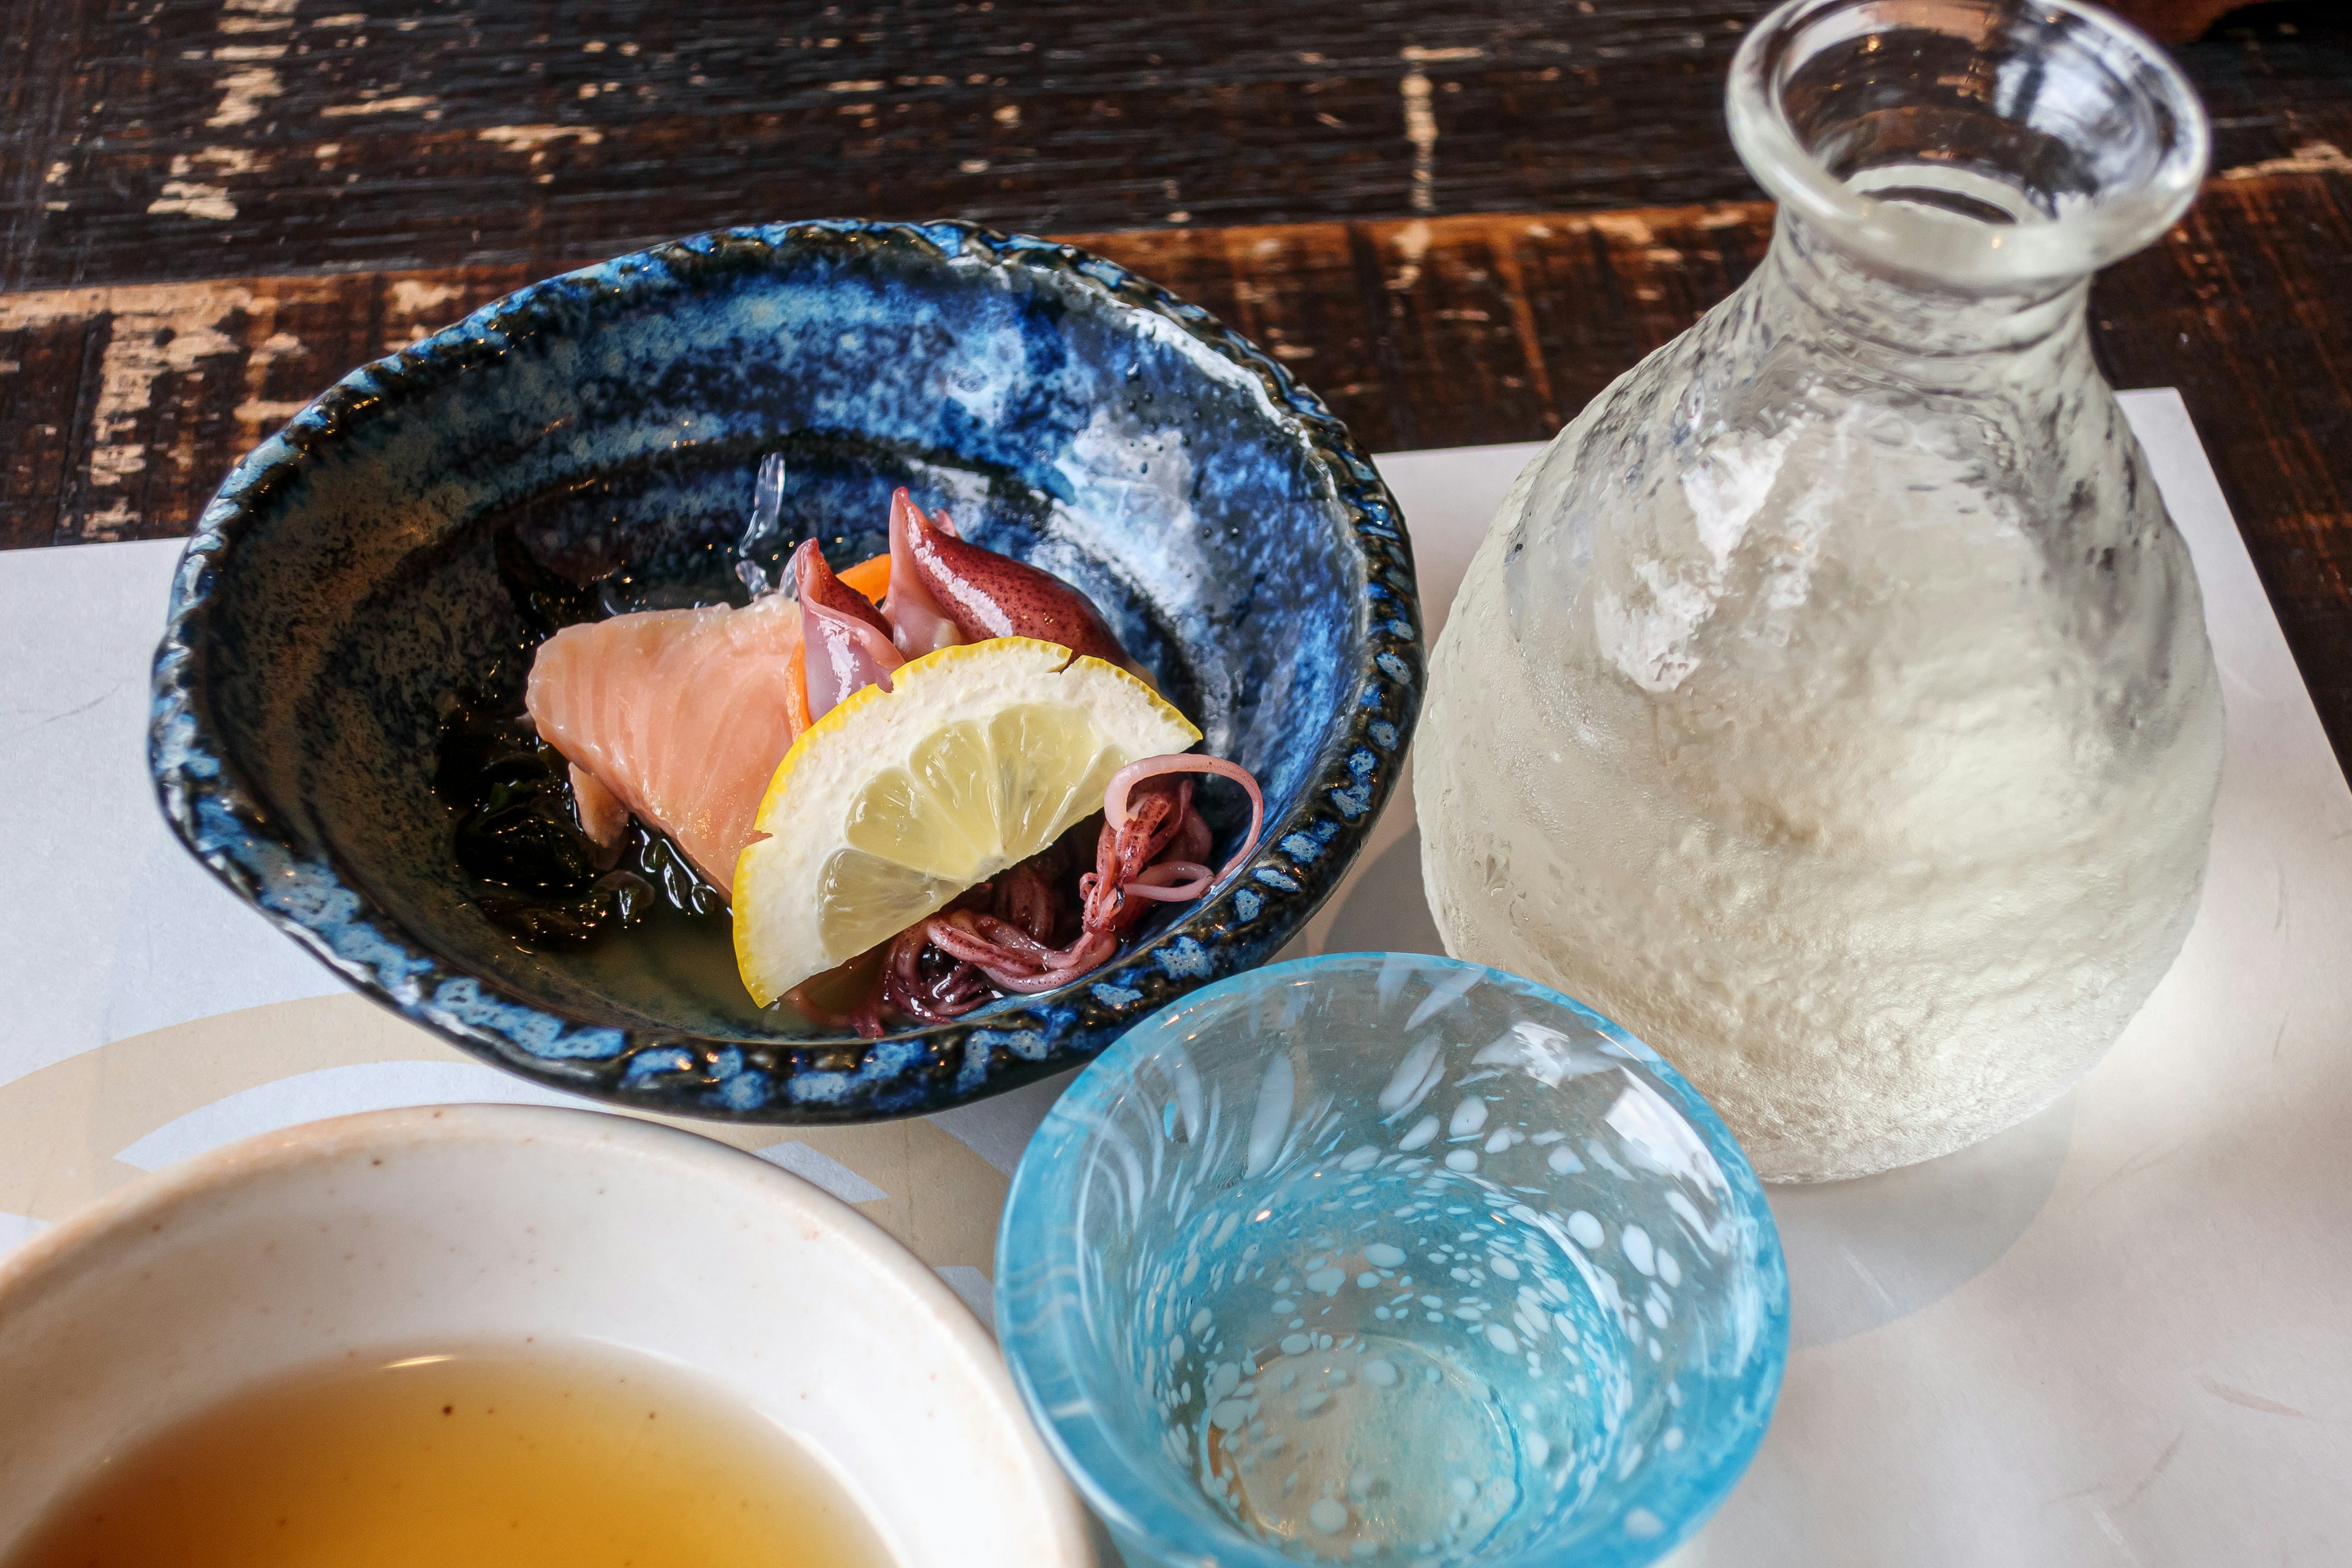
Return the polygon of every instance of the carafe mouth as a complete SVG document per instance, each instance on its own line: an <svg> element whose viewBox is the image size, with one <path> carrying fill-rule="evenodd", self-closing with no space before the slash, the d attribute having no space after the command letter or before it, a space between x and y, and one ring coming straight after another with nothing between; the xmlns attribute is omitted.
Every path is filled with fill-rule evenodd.
<svg viewBox="0 0 2352 1568"><path fill-rule="evenodd" d="M2208 119L2185 77L2158 45L2106 11L2072 0L1791 0L1753 29L1737 54L1727 95L1730 130L1743 161L1782 206L1813 221L1833 245L1863 262L1918 280L1972 292L2014 292L2084 276L2153 242L2193 201L2210 156Z"/></svg>

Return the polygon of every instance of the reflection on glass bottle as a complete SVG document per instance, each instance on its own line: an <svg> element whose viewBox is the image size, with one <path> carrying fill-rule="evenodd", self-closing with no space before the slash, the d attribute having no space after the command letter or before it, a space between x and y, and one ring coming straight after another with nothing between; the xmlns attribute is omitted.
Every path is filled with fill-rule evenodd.
<svg viewBox="0 0 2352 1568"><path fill-rule="evenodd" d="M2207 158L2206 123L2189 87L2154 44L2075 0L1792 0L1746 40L1728 103L1741 155L1781 205L1769 256L1738 292L1603 392L1522 474L1472 566L1436 651L1416 763L1426 886L1450 952L1550 982L1652 1041L1713 1100L1768 1180L1833 1180L1937 1156L1993 1133L2053 1100L2116 1038L2179 949L2200 887L2223 742L2221 700L2189 556L2089 347L2084 306L2091 272L2160 236L2191 199Z"/></svg>

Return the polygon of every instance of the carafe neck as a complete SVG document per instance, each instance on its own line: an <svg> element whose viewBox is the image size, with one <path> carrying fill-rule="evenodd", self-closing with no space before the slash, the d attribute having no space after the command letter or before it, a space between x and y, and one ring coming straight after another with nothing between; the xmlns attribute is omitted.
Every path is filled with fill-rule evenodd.
<svg viewBox="0 0 2352 1568"><path fill-rule="evenodd" d="M1949 374L1965 374L1984 360L2063 353L2085 336L2089 274L2040 279L2000 289L1966 288L1901 271L1846 249L1823 225L1785 207L1777 219L1771 246L1756 282L1759 319L1838 356L1885 368L1913 368L1931 382L1939 364Z"/></svg>
<svg viewBox="0 0 2352 1568"><path fill-rule="evenodd" d="M1736 58L1726 105L1732 136L1750 171L1781 205L1771 265L1791 289L1817 305L1844 298L1911 342L1962 353L2045 337L2081 305L2083 283L2094 271L2154 241L2193 199L2208 159L2206 118L2184 76L2158 47L2098 6L2074 0L1789 0L1752 31Z"/></svg>

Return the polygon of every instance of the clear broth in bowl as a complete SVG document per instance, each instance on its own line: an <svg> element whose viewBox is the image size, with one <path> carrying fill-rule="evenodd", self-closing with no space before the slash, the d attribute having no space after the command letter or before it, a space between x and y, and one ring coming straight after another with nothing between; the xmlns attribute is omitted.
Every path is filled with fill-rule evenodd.
<svg viewBox="0 0 2352 1568"><path fill-rule="evenodd" d="M314 1368L239 1392L104 1458L82 1487L60 1500L22 1541L0 1552L0 1568L891 1568L893 1559L859 1507L810 1451L765 1419L658 1363L606 1349L549 1351L537 1347L361 1359Z"/></svg>

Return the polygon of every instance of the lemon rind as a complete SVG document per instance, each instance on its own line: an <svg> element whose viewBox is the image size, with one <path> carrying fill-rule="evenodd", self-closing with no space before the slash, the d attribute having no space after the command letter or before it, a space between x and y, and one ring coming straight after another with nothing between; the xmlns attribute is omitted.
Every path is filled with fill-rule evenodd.
<svg viewBox="0 0 2352 1568"><path fill-rule="evenodd" d="M860 722L859 715L911 689L919 692L955 668L980 657L997 660L1015 647L1047 656L1046 659L1026 660L1026 676L1081 674L1089 688L1108 675L1114 683L1108 688L1132 705L1125 715L1139 728L1146 722L1165 727L1183 739L1171 751L1197 743L1202 731L1152 688L1121 668L1041 639L1005 637L951 647L924 656L894 670L891 691L874 685L853 694L810 726L781 760L761 800L754 825L763 825L783 810L795 779L813 760L829 753L831 739ZM756 1001L765 1006L800 980L771 987L759 978L770 966L757 963L750 946L755 923L742 917L752 892L758 861L754 855L770 835L763 826L762 836L740 853L735 871L736 917L731 923L732 944L740 978ZM886 746L873 765L888 766L896 760ZM1096 704L1087 703L1091 717L1101 718ZM855 955L833 955L829 963Z"/></svg>

